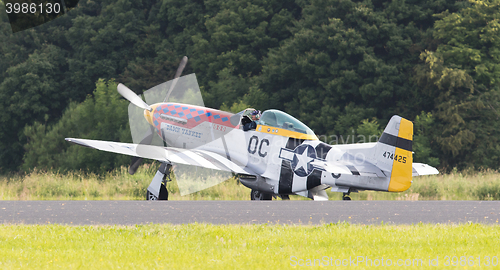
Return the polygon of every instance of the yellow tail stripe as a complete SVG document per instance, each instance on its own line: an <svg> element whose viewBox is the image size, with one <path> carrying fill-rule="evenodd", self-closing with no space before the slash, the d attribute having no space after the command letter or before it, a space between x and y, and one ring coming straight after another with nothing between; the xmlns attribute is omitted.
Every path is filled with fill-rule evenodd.
<svg viewBox="0 0 500 270"><path fill-rule="evenodd" d="M412 152L396 147L395 150L395 154L392 168L391 179L389 184L388 191L395 192L399 192L407 190L411 186L412 176ZM398 133L398 137L409 140L413 140L413 123L403 118L402 117L400 124L399 132Z"/></svg>

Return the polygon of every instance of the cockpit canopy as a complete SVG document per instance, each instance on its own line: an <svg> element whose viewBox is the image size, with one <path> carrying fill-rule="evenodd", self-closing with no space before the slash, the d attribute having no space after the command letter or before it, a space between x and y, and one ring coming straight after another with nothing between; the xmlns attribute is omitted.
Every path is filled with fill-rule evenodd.
<svg viewBox="0 0 500 270"><path fill-rule="evenodd" d="M292 131L310 135L315 135L313 131L304 124L295 118L288 114L284 112L278 110L270 109L272 110L267 110L263 112L258 124L268 126L280 128Z"/></svg>

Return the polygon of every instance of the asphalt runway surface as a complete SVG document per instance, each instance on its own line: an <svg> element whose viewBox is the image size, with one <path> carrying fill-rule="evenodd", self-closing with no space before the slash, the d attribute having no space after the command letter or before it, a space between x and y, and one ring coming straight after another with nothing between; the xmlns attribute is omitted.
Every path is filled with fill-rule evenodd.
<svg viewBox="0 0 500 270"><path fill-rule="evenodd" d="M128 225L157 223L183 224L192 223L231 224L282 224L313 225L330 223L345 222L356 224L401 224L434 223L457 224L471 222L476 223L499 224L500 212L500 201L327 201L323 202L307 201L0 201L0 222L4 224L57 224L80 225Z"/></svg>

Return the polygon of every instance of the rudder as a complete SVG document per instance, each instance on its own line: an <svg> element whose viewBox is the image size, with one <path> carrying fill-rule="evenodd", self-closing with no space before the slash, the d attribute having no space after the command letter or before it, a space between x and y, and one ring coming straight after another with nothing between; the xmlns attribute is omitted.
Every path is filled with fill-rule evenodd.
<svg viewBox="0 0 500 270"><path fill-rule="evenodd" d="M395 115L390 120L377 144L376 156L377 164L380 168L391 173L391 177L388 187L388 191L393 192L399 192L407 190L411 186L412 176L412 151L413 129L413 123L410 121L399 116Z"/></svg>

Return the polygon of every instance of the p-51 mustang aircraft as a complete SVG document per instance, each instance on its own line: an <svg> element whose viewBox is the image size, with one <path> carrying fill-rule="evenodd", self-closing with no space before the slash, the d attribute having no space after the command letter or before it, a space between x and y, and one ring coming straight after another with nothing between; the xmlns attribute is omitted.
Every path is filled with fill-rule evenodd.
<svg viewBox="0 0 500 270"><path fill-rule="evenodd" d="M236 114L195 105L172 102L161 102L149 105L124 85L120 84L117 88L121 95L140 108L144 109L143 114L151 129L139 144L68 138L66 140L70 142L95 149L138 157L157 160L162 163L147 190L147 200L168 199L166 179L172 165L181 164L201 167L236 174L243 185L251 189L251 200L271 200L274 196L288 199L290 195L300 195L316 200L328 200L326 189L336 192L343 192L343 200L350 200L349 193L367 190L393 192L401 192L407 190L412 182L412 176L438 174L437 169L425 164L413 163L412 152L413 123L399 116L393 116L390 120L378 142L372 143L337 145L329 145L321 142L311 129L298 120L284 112L277 110L268 110L263 112L254 130L243 131L243 126L250 121L248 115L254 109L248 109ZM167 146L149 145L154 132ZM174 80L171 86L176 84L175 80L195 75L188 75ZM139 164L136 159L132 167Z"/></svg>

